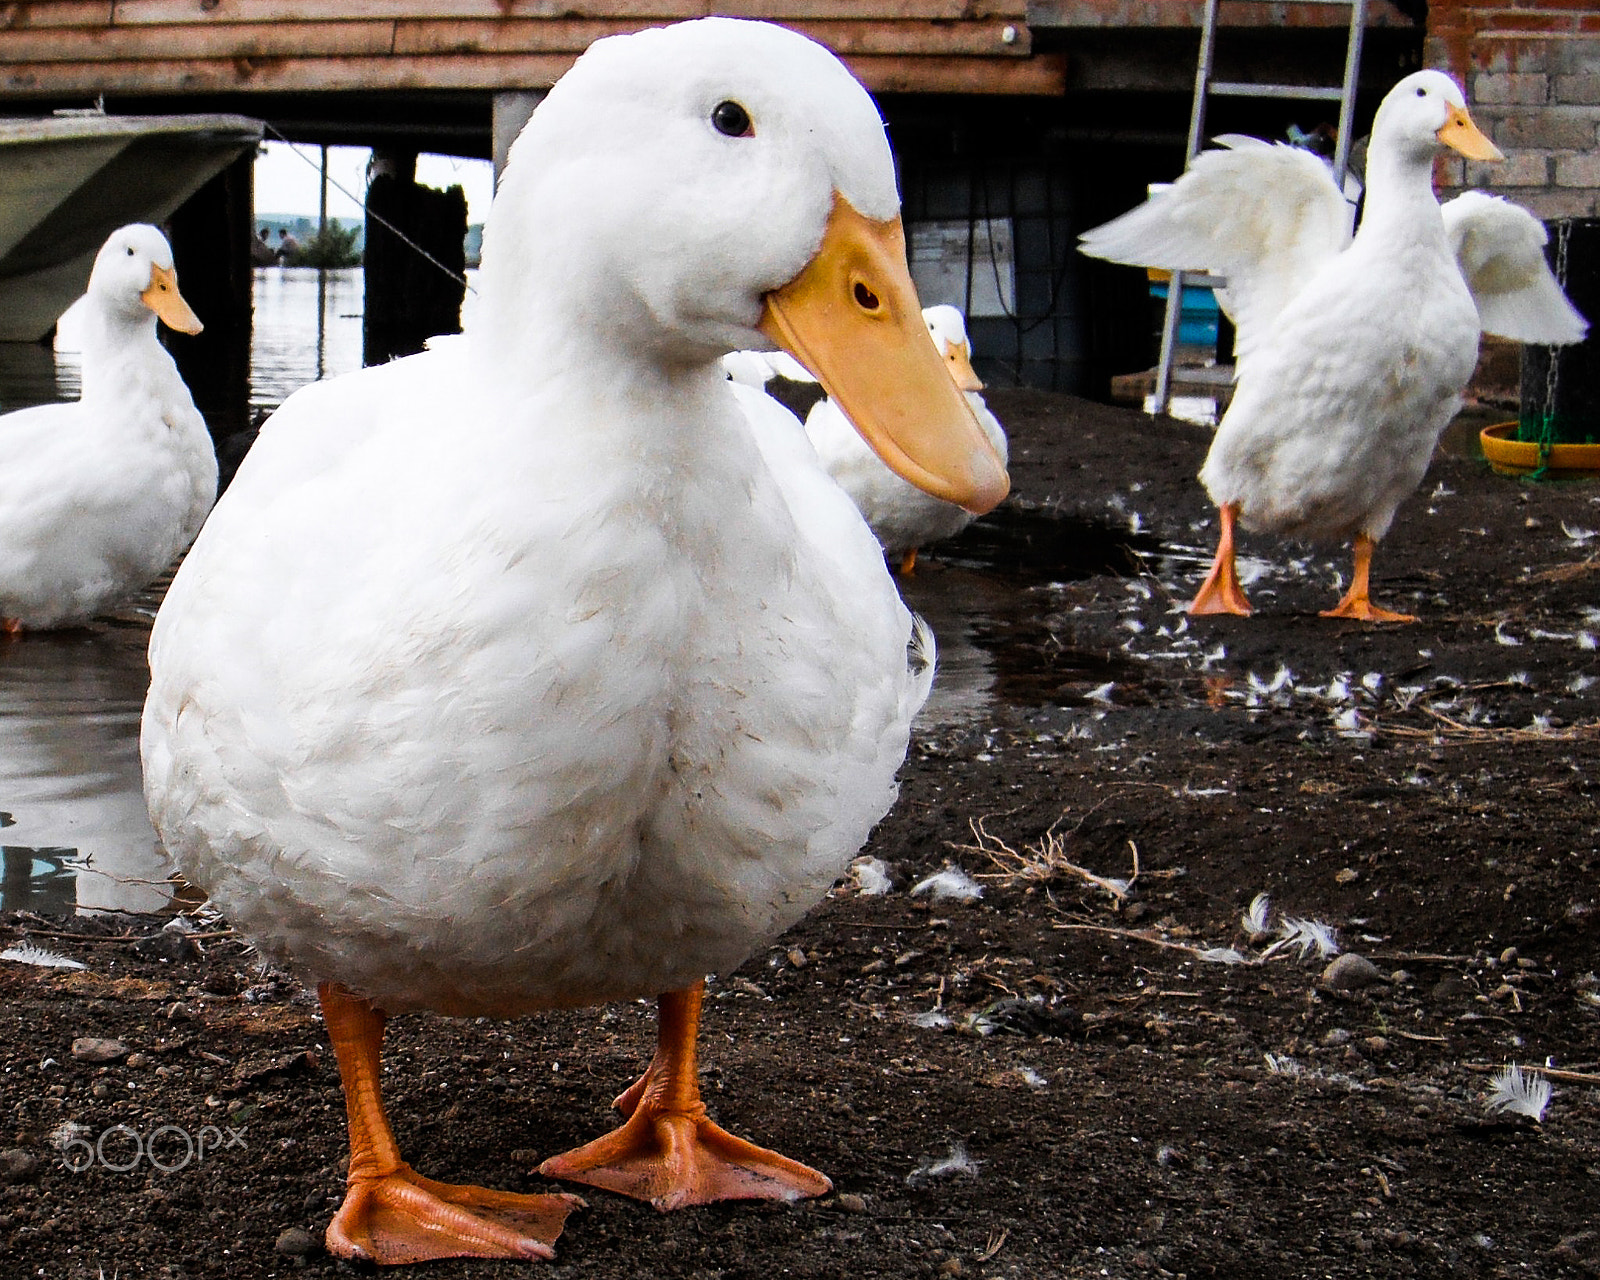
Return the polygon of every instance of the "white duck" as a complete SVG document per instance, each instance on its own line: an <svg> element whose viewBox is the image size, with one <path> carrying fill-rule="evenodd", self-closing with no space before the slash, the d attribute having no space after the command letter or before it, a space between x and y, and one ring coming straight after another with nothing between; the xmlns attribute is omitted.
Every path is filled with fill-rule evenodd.
<svg viewBox="0 0 1600 1280"><path fill-rule="evenodd" d="M515 144L487 224L477 307L460 341L297 392L269 422L178 574L155 624L142 743L151 816L176 861L269 956L315 978L345 1085L352 1146L347 1195L326 1236L334 1253L397 1262L452 1255L545 1257L573 1200L437 1184L402 1163L378 1096L383 1017L411 1009L498 1017L663 992L657 1059L620 1101L631 1117L616 1133L541 1168L671 1206L719 1198L817 1195L830 1185L819 1173L727 1135L708 1120L696 1086L695 1041L702 976L732 968L820 898L891 803L912 715L926 692L925 635L901 606L876 544L795 430L752 431L762 397L725 380L720 355L779 341L814 370L895 463L946 498L985 511L1005 496L1006 474L926 340L906 266L891 154L873 101L831 54L797 34L761 23L712 19L598 41L556 85Z"/></svg>
<svg viewBox="0 0 1600 1280"><path fill-rule="evenodd" d="M750 350L730 352L722 358L723 367L730 380L761 391L775 378L781 377L793 381L813 383L817 380L787 353L780 350L771 352Z"/></svg>
<svg viewBox="0 0 1600 1280"><path fill-rule="evenodd" d="M1581 339L1586 325L1561 294L1539 252L1544 230L1523 209L1484 197L1461 197L1443 217L1431 186L1433 157L1446 145L1475 160L1498 160L1501 154L1471 122L1457 84L1438 71L1421 71L1403 78L1380 103L1369 144L1364 215L1353 239L1346 207L1325 165L1305 151L1238 138L1226 139L1229 149L1203 153L1177 182L1142 206L1083 236L1083 252L1115 261L1217 272L1228 279L1224 302L1237 326L1237 389L1199 476L1221 511L1221 539L1211 571L1190 607L1191 613L1250 613L1234 567L1234 525L1311 538L1354 538L1355 564L1350 588L1328 615L1376 621L1413 621L1370 602L1369 563L1399 504L1421 481L1439 436L1453 417L1475 364L1480 330L1527 342L1564 343Z"/></svg>
<svg viewBox="0 0 1600 1280"><path fill-rule="evenodd" d="M86 293L76 304L83 334L81 398L75 402L31 407L0 416L0 627L11 632L77 625L156 578L193 539L216 497L217 465L210 436L171 358L156 338L157 318L182 333L199 333L202 324L178 292L170 246L157 228L135 223L112 233L96 257Z"/></svg>
<svg viewBox="0 0 1600 1280"><path fill-rule="evenodd" d="M825 398L814 405L806 417L805 430L825 468L853 500L887 554L900 556L900 573L912 574L919 548L960 533L975 518L971 511L923 492L894 473L874 454L832 398ZM984 385L972 367L969 341L961 310L947 304L924 308L923 317L934 345L956 385L965 395L994 450L1004 463L1008 458L1008 442L1003 429L980 395Z"/></svg>

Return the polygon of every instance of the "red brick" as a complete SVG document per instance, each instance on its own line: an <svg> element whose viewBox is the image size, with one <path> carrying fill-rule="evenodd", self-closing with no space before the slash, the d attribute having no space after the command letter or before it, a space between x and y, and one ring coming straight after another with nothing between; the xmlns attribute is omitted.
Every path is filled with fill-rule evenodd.
<svg viewBox="0 0 1600 1280"><path fill-rule="evenodd" d="M1484 15L1482 29L1487 32L1542 34L1571 32L1578 29L1578 15L1502 11Z"/></svg>

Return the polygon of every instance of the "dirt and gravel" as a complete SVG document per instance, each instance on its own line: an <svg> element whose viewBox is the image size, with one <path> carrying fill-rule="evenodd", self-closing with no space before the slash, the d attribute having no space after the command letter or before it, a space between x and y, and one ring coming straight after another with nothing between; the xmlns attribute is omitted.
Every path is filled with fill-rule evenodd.
<svg viewBox="0 0 1600 1280"><path fill-rule="evenodd" d="M893 881L882 895L844 884L799 927L710 989L703 1035L704 1093L721 1122L830 1173L836 1194L794 1206L736 1204L667 1214L597 1191L569 1222L554 1264L430 1263L431 1276L694 1280L794 1277L1575 1277L1600 1275L1600 838L1595 785L1600 699L1600 484L1530 485L1492 475L1460 445L1443 452L1376 558L1374 595L1422 620L1383 628L1326 619L1348 552L1246 537L1255 618L1189 621L1181 611L1215 531L1196 474L1207 431L1054 395L998 391L990 399L1013 436L1015 497L955 543L927 557L905 591L940 627L952 685L914 741L899 803L867 848ZM26 940L83 962L81 971L0 962L0 1276L233 1280L348 1274L319 1244L342 1184L343 1104L314 1001L293 982L261 970L220 921L188 933L157 918L9 916L0 947ZM409 1016L390 1025L385 1088L404 1151L431 1176L534 1190L536 1162L610 1128L609 1101L649 1057L653 1012L645 1002L492 1025ZM1488 1108L1494 1073L1509 1064L1550 1068L1543 1120ZM949 864L982 887L975 901L912 890ZM132 1139L166 1127L142 1162Z"/></svg>

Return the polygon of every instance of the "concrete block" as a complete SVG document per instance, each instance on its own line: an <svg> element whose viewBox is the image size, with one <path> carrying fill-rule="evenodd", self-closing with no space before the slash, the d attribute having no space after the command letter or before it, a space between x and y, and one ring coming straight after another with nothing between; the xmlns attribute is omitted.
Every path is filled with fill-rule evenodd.
<svg viewBox="0 0 1600 1280"><path fill-rule="evenodd" d="M1558 104L1590 105L1600 107L1600 72L1579 74L1563 74L1553 77L1553 101Z"/></svg>
<svg viewBox="0 0 1600 1280"><path fill-rule="evenodd" d="M1589 39L1570 39L1551 43L1548 70L1555 74L1575 75L1600 74L1600 41Z"/></svg>
<svg viewBox="0 0 1600 1280"><path fill-rule="evenodd" d="M1568 217L1591 217L1600 211L1600 191L1569 189L1570 190L1513 191L1503 192L1542 220L1548 221Z"/></svg>
<svg viewBox="0 0 1600 1280"><path fill-rule="evenodd" d="M1559 156L1555 157L1555 185L1562 188L1600 188L1600 154L1589 153Z"/></svg>
<svg viewBox="0 0 1600 1280"><path fill-rule="evenodd" d="M1472 102L1488 104L1543 105L1550 100L1550 78L1542 73L1479 73L1473 77Z"/></svg>
<svg viewBox="0 0 1600 1280"><path fill-rule="evenodd" d="M1544 187L1550 185L1550 155L1540 152L1508 154L1504 163L1492 164L1469 162L1466 166L1466 185L1470 187L1497 188L1502 187L1511 188Z"/></svg>
<svg viewBox="0 0 1600 1280"><path fill-rule="evenodd" d="M1475 113L1474 117L1503 150L1545 149L1555 151L1593 149L1600 138L1600 106L1552 106L1537 110L1508 110L1494 113L1487 124Z"/></svg>

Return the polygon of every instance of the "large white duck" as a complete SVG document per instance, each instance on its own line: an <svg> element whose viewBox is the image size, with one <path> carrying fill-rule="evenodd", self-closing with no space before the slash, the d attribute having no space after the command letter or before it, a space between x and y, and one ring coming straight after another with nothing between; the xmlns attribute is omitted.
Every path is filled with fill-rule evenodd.
<svg viewBox="0 0 1600 1280"><path fill-rule="evenodd" d="M77 625L156 578L193 539L215 500L218 472L212 440L173 361L156 337L157 318L182 333L198 333L201 323L178 291L171 250L160 230L135 223L115 231L97 254L85 296L75 304L82 334L81 398L75 402L31 407L0 416L0 628L12 632Z"/></svg>
<svg viewBox="0 0 1600 1280"><path fill-rule="evenodd" d="M1235 525L1313 539L1354 539L1354 572L1349 589L1328 615L1383 622L1414 620L1371 603L1368 579L1373 548L1389 528L1399 503L1417 487L1475 365L1480 331L1528 342L1565 343L1581 339L1587 327L1556 286L1541 253L1544 230L1526 211L1489 197L1465 195L1441 212L1432 187L1432 161L1444 146L1475 160L1498 160L1501 153L1472 123L1458 85L1439 71L1421 71L1403 78L1380 103L1369 143L1363 218L1352 239L1348 209L1324 164L1306 151L1242 138L1225 139L1229 149L1203 153L1178 181L1137 209L1083 236L1083 252L1115 261L1216 272L1228 278L1224 303L1237 326L1237 388L1199 476L1220 510L1221 536L1212 569L1189 609L1193 613L1250 613L1234 567Z"/></svg>
<svg viewBox="0 0 1600 1280"><path fill-rule="evenodd" d="M727 1134L708 1121L696 1084L696 1032L703 975L728 970L805 913L843 869L892 800L913 713L927 691L926 636L902 607L870 533L795 430L760 431L761 396L725 380L722 354L780 343L813 369L897 466L946 498L985 511L1005 496L1007 476L927 341L906 267L891 153L874 103L831 53L797 34L767 24L710 19L598 41L550 93L514 146L486 227L478 302L465 337L422 354L302 389L271 419L177 575L154 627L142 743L151 816L178 865L273 959L315 979L347 1094L351 1142L347 1197L326 1232L333 1253L395 1263L449 1255L545 1257L573 1200L438 1184L402 1162L378 1096L384 1015L413 1010L490 1017L663 993L657 1058L620 1101L630 1119L616 1132L541 1169L671 1206L725 1198L821 1194L826 1177Z"/></svg>
<svg viewBox="0 0 1600 1280"><path fill-rule="evenodd" d="M804 427L825 468L853 500L887 554L900 557L900 573L912 574L919 548L959 534L975 517L969 510L924 492L895 474L868 446L831 396L818 401L809 412ZM970 344L961 310L943 304L925 308L922 315L935 347L956 385L965 395L993 448L1003 462L1008 461L1008 443L1004 430L980 394L984 386L972 366Z"/></svg>

